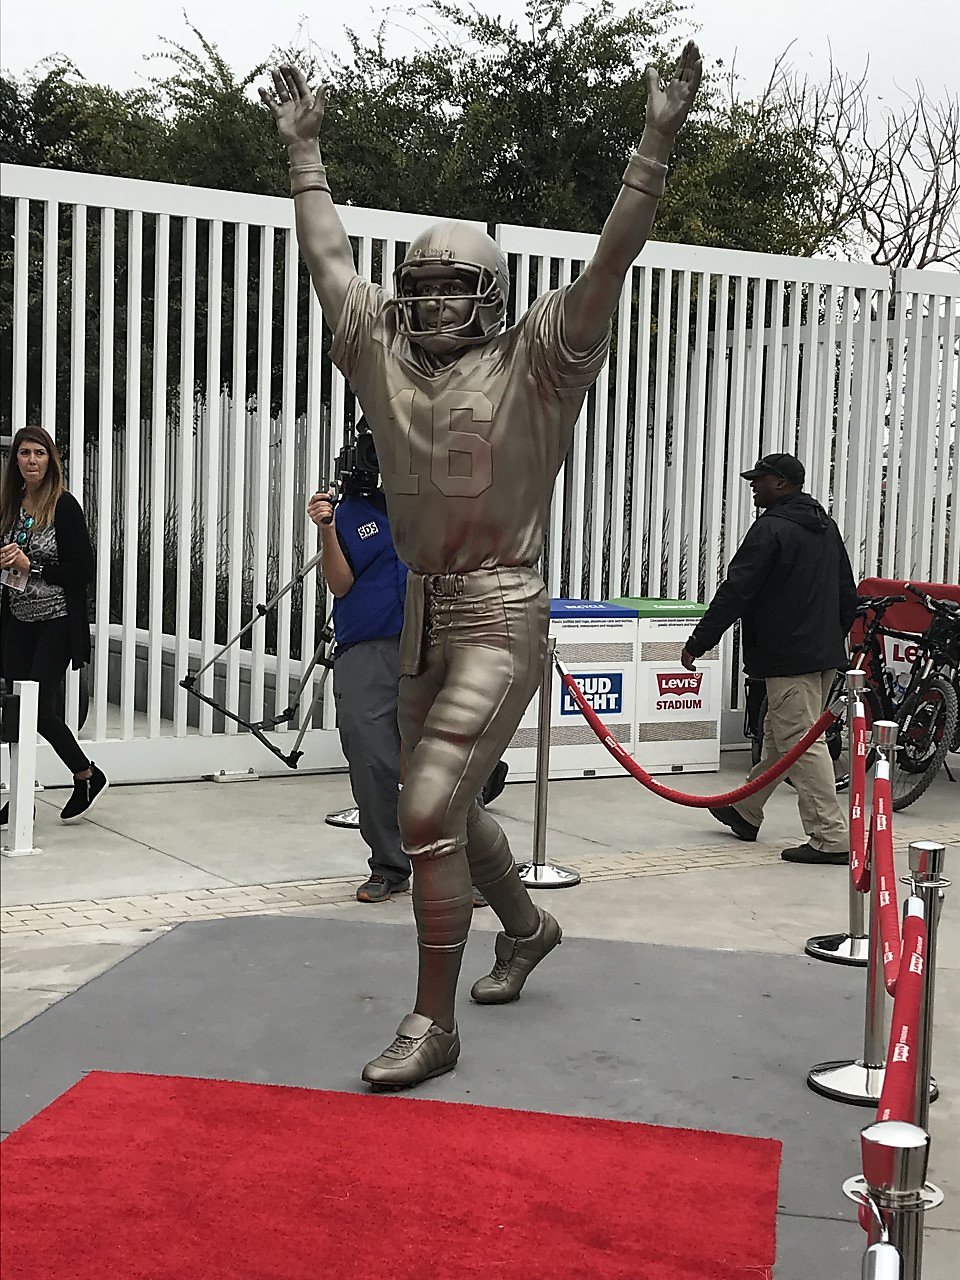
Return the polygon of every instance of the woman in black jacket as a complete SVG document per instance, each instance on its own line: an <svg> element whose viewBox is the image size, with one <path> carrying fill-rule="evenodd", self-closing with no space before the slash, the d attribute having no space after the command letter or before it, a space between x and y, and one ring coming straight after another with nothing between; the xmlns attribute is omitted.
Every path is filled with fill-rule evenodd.
<svg viewBox="0 0 960 1280"><path fill-rule="evenodd" d="M85 589L94 576L94 557L83 512L77 501L64 487L61 461L56 444L44 429L31 426L16 432L0 488L0 620L3 629L2 670L8 685L20 679L39 683L37 728L73 775L74 791L60 815L65 823L87 812L109 785L106 776L85 754L58 711L58 693L69 664L78 670L90 657L90 632Z"/></svg>

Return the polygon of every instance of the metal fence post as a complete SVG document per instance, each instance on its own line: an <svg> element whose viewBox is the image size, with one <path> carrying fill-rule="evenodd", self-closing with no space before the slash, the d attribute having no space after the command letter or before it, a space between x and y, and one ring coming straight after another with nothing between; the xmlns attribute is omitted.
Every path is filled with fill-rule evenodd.
<svg viewBox="0 0 960 1280"><path fill-rule="evenodd" d="M554 662L556 638L549 635L539 695L536 775L536 791L534 833L534 861L520 864L518 869L521 880L527 887L553 888L572 887L582 882L580 874L575 870L546 862L546 845L551 721Z"/></svg>
<svg viewBox="0 0 960 1280"><path fill-rule="evenodd" d="M864 895L854 886L852 876L848 876L848 929L846 933L816 936L807 939L804 952L814 958L829 962L861 967L867 964L869 947L865 927ZM859 702L866 683L865 671L853 667L845 673L847 712L847 731L850 762L850 803L865 806L865 796L854 792L854 705Z"/></svg>
<svg viewBox="0 0 960 1280"><path fill-rule="evenodd" d="M916 1124L926 1130L930 1103L938 1094L936 1083L931 1073L937 931L944 897L942 890L952 882L942 876L945 847L937 842L917 841L910 844L908 852L910 875L901 879L911 885L911 892L923 900L927 932L927 950L920 1018L919 1050L917 1065L917 1101ZM924 1080L930 1082L927 1088L922 1087Z"/></svg>
<svg viewBox="0 0 960 1280"><path fill-rule="evenodd" d="M888 1261L883 1261L884 1270L872 1272L878 1277L902 1276L902 1280L921 1280L922 1265L923 1217L926 1210L937 1207L943 1201L943 1192L926 1181L930 1137L922 1128L901 1121L889 1120L872 1124L861 1131L862 1174L844 1181L843 1189L845 1196L870 1209L869 1244L875 1256L889 1256L889 1250L879 1251L878 1245L887 1244L898 1251L902 1260L902 1272L889 1270ZM865 1257L863 1275L868 1274Z"/></svg>

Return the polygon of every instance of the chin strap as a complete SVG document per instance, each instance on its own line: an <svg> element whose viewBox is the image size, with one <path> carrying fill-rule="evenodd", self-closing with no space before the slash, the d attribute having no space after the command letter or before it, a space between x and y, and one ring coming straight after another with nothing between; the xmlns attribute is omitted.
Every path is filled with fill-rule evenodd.
<svg viewBox="0 0 960 1280"><path fill-rule="evenodd" d="M301 679L292 702L278 715L255 722L246 719L197 687L198 679L248 633L259 620L265 617L296 584L302 581L321 559L320 552L304 564L301 570L265 604L256 603L254 615L248 623L198 670L185 676L179 683L189 693L205 704L248 731L263 745L291 769L295 769L303 753L300 747L317 705L322 696L328 674L334 664L331 651L334 637L325 615L320 632L320 642ZM323 667L320 683L308 713L304 718L293 746L286 754L267 737L265 731L291 721L314 670L318 665Z"/></svg>

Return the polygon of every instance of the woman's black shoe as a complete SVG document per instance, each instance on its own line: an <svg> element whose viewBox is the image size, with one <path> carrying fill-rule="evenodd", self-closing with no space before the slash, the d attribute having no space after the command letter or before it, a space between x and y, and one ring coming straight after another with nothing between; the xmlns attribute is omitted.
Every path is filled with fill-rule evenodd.
<svg viewBox="0 0 960 1280"><path fill-rule="evenodd" d="M91 761L91 776L84 779L75 778L73 793L59 816L63 822L71 822L86 814L109 786L108 780L102 771Z"/></svg>

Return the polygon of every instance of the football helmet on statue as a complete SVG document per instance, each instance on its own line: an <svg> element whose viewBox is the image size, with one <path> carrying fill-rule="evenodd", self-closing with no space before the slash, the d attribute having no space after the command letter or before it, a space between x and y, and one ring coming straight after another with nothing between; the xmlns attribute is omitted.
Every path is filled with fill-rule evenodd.
<svg viewBox="0 0 960 1280"><path fill-rule="evenodd" d="M401 333L414 342L438 336L456 340L457 345L481 344L493 337L503 326L509 289L509 271L506 257L494 240L480 229L464 221L449 221L436 224L412 241L402 263L394 273L395 297L392 301L398 308L398 322ZM433 326L426 323L418 307L423 302L447 301L451 294L439 287L439 281L457 280L465 284L466 291L456 293L457 300L473 303L466 320L455 324L443 323L443 308L437 308L437 321ZM438 281L437 293L430 292L429 283Z"/></svg>

